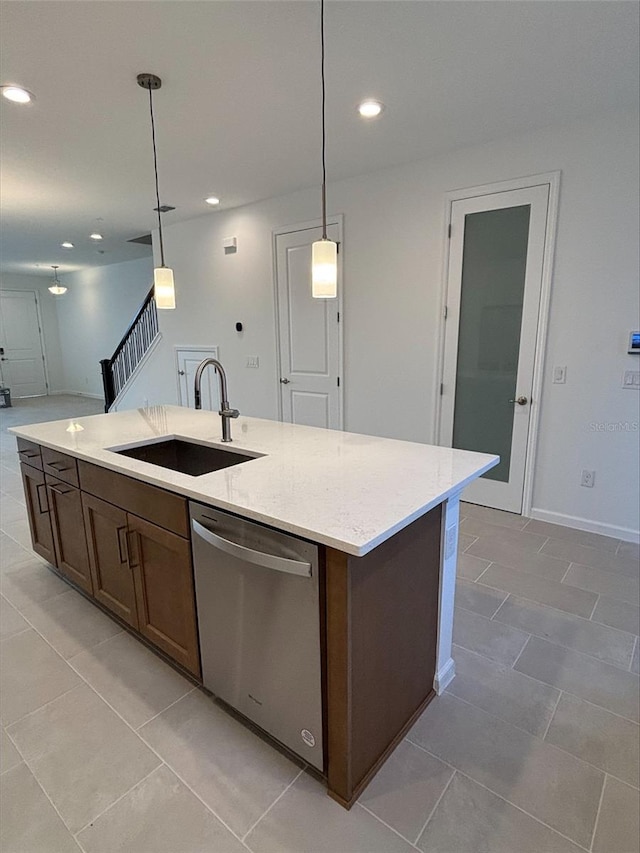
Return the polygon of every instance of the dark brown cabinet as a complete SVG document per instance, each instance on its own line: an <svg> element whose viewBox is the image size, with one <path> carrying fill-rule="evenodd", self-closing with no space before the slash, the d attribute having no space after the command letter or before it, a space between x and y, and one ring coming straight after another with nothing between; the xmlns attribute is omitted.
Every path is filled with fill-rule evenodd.
<svg viewBox="0 0 640 853"><path fill-rule="evenodd" d="M21 462L20 468L23 482L28 518L31 534L33 550L50 563L56 566L56 560L54 548L51 520L44 472Z"/></svg>
<svg viewBox="0 0 640 853"><path fill-rule="evenodd" d="M183 538L133 515L128 515L129 543L129 559L135 583L138 611L139 631L153 643L192 673L199 676L200 672L194 587L189 540Z"/></svg>
<svg viewBox="0 0 640 853"><path fill-rule="evenodd" d="M128 558L127 527L127 515L125 511L93 496L83 493L82 498L89 562L93 584L93 592L96 599L134 628L138 629L138 618L133 577Z"/></svg>
<svg viewBox="0 0 640 853"><path fill-rule="evenodd" d="M45 478L57 567L67 578L87 592L93 595L93 586L89 563L80 490L61 480L53 479L46 474Z"/></svg>

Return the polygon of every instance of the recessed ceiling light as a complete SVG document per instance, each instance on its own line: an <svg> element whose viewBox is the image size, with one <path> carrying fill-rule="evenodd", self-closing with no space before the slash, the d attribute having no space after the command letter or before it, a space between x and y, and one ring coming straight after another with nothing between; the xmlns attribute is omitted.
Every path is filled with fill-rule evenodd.
<svg viewBox="0 0 640 853"><path fill-rule="evenodd" d="M72 242L68 241L63 241L65 242L61 243L61 247L66 249L70 249L74 248L74 244Z"/></svg>
<svg viewBox="0 0 640 853"><path fill-rule="evenodd" d="M95 232L90 235L90 238L96 241L99 241L103 239L102 235L97 232Z"/></svg>
<svg viewBox="0 0 640 853"><path fill-rule="evenodd" d="M28 104L34 99L33 95L25 89L17 86L9 85L4 85L1 87L2 94L6 99L19 104Z"/></svg>
<svg viewBox="0 0 640 853"><path fill-rule="evenodd" d="M220 199L219 198L214 196L210 196L205 199L205 201L208 205L215 206L219 204L220 203Z"/></svg>
<svg viewBox="0 0 640 853"><path fill-rule="evenodd" d="M366 118L374 118L379 116L384 111L384 104L374 99L368 99L359 104L358 111L361 117Z"/></svg>

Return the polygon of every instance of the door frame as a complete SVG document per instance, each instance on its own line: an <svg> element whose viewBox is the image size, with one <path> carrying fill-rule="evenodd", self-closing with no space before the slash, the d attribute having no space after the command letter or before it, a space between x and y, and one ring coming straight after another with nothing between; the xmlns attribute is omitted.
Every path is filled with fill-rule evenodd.
<svg viewBox="0 0 640 853"><path fill-rule="evenodd" d="M549 191L542 270L540 299L535 350L531 399L531 408L525 460L522 511L522 516L528 516L531 512L534 481L534 467L538 440L541 396L543 384L551 291L556 241L561 170L449 191L445 195L444 213L442 231L443 258L441 279L439 320L437 332L437 355L434 376L434 408L433 433L439 445L442 402L440 387L443 380L446 312L450 258L449 226L451 222L452 206L455 201L544 185L548 185Z"/></svg>
<svg viewBox="0 0 640 853"><path fill-rule="evenodd" d="M36 290L26 290L7 287L5 288L0 288L0 293L29 293L33 294L36 307L36 313L40 346L43 363L43 368L45 383L45 395L29 395L32 396L47 396L57 392L52 392L49 379L49 373L48 356L46 348L42 315L40 300L41 293Z"/></svg>
<svg viewBox="0 0 640 853"><path fill-rule="evenodd" d="M322 219L318 218L276 228L272 232L272 271L274 302L274 321L276 356L275 360L276 372L275 379L277 394L277 402L278 418L282 423L283 417L282 396L280 392L280 377L282 376L280 348L279 306L277 270L277 237L286 234L315 229L322 227ZM344 304L343 300L344 282L343 248L344 242L344 217L342 213L327 217L327 225L337 225L339 235L338 268L338 310L340 318L338 333L339 343L338 362L339 366L340 384L338 391L339 407L339 429L344 431L344 388L345 384L344 367Z"/></svg>

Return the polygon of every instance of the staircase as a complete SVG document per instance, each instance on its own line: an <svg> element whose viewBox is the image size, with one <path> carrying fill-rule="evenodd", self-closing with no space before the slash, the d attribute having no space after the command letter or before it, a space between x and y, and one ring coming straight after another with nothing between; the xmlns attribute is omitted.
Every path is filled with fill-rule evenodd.
<svg viewBox="0 0 640 853"><path fill-rule="evenodd" d="M105 402L105 412L109 412L114 403L130 381L142 361L160 335L158 325L157 311L153 288L151 288L135 317L111 357L100 361Z"/></svg>

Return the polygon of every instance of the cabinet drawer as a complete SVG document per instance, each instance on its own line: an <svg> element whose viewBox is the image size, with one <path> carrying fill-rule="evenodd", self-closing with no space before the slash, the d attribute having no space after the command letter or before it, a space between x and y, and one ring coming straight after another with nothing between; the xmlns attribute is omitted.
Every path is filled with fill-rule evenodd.
<svg viewBox="0 0 640 853"><path fill-rule="evenodd" d="M189 525L186 499L162 489L95 465L79 460L79 476L82 490L113 504L135 515L140 516L165 529L173 532L185 538L189 538Z"/></svg>
<svg viewBox="0 0 640 853"><path fill-rule="evenodd" d="M42 467L45 473L77 487L79 486L77 463L75 458L51 449L44 447L42 449Z"/></svg>
<svg viewBox="0 0 640 853"><path fill-rule="evenodd" d="M40 470L42 470L43 466L40 446L34 443L21 438L17 439L18 454L21 462L31 466Z"/></svg>

